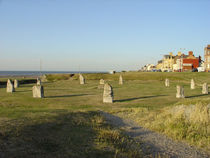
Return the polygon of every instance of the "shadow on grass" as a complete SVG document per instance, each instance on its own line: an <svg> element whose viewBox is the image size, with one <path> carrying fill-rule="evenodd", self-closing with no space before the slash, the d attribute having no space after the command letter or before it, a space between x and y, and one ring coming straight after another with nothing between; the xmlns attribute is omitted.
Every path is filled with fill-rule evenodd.
<svg viewBox="0 0 210 158"><path fill-rule="evenodd" d="M51 91L61 91L59 90L64 91L67 91L72 90L70 88L68 89L63 88L62 90L61 88L59 89L58 88L56 89L49 88L46 90Z"/></svg>
<svg viewBox="0 0 210 158"><path fill-rule="evenodd" d="M149 96L139 97L124 99L116 100L113 102L124 102L136 100L140 99L153 98L163 96L168 96L166 95L157 95L155 96Z"/></svg>
<svg viewBox="0 0 210 158"><path fill-rule="evenodd" d="M201 94L197 95L191 96L187 96L184 98L193 98L197 97L208 96L210 94Z"/></svg>
<svg viewBox="0 0 210 158"><path fill-rule="evenodd" d="M16 122L12 122L8 121L5 125L1 127L0 132L0 142L5 142L0 144L0 157L32 158L39 157L44 157L48 158L53 157L62 157L66 158L69 157L80 158L103 157L101 158L110 157L114 157L115 153L114 150L106 150L109 148L97 148L97 143L95 144L97 134L97 130L93 128L98 126L102 128L106 128L106 124L102 123L97 125L97 121L98 113L96 112L60 112L56 111L56 116L49 116L44 119L38 118L32 121L30 119L20 120Z"/></svg>
<svg viewBox="0 0 210 158"><path fill-rule="evenodd" d="M26 85L21 85L19 86L23 88L26 87L31 87L31 88L35 85L37 84L29 85L24 84Z"/></svg>
<svg viewBox="0 0 210 158"><path fill-rule="evenodd" d="M61 98L72 97L81 96L90 95L88 94L75 94L71 95L67 95L53 96L47 96L44 98Z"/></svg>
<svg viewBox="0 0 210 158"><path fill-rule="evenodd" d="M19 93L23 92L27 92L31 91L32 93L32 90L17 90L14 92L18 93L21 92Z"/></svg>

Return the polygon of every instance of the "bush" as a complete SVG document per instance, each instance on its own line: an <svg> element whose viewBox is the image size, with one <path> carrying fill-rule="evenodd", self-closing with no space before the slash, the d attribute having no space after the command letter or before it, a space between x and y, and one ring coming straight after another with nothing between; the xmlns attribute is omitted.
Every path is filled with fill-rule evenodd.
<svg viewBox="0 0 210 158"><path fill-rule="evenodd" d="M66 80L70 79L73 75L74 77L74 74L47 74L46 77L47 80L50 81Z"/></svg>

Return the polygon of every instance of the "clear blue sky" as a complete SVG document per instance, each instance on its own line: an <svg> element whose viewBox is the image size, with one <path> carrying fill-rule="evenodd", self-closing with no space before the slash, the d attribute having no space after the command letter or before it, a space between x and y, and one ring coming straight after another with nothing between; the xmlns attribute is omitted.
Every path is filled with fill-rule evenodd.
<svg viewBox="0 0 210 158"><path fill-rule="evenodd" d="M205 45L210 44L210 0L0 0L0 70L39 70L39 61L42 59L44 70L63 70L67 71L74 70L91 70L136 70L147 63L155 63L164 55L171 51L175 53L181 48L194 51L196 56L200 55L203 57Z"/></svg>

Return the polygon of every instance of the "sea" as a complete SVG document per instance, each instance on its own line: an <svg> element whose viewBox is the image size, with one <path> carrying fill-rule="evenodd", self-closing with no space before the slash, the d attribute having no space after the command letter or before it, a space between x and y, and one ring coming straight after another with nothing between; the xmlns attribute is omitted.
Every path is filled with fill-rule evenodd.
<svg viewBox="0 0 210 158"><path fill-rule="evenodd" d="M68 74L83 73L109 73L105 71L80 71L82 72L76 71L40 71L42 72L38 71L0 71L0 77L7 76L40 76L46 74Z"/></svg>

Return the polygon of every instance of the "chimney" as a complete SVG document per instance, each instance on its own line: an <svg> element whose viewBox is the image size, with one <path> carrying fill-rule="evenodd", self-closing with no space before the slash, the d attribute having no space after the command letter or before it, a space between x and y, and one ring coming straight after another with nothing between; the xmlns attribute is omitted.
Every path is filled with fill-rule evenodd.
<svg viewBox="0 0 210 158"><path fill-rule="evenodd" d="M188 54L189 56L193 56L193 51L189 51Z"/></svg>
<svg viewBox="0 0 210 158"><path fill-rule="evenodd" d="M181 56L183 54L180 52L178 52L178 56Z"/></svg>

